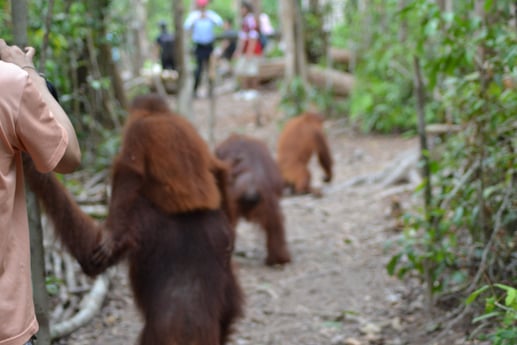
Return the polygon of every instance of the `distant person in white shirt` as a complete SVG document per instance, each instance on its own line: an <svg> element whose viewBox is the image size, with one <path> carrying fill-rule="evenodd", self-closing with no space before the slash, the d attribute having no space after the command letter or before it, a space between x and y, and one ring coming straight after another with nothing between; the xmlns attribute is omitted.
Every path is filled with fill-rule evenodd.
<svg viewBox="0 0 517 345"><path fill-rule="evenodd" d="M196 67L194 75L195 79L194 88L194 97L197 97L197 90L199 86L203 69L207 67L211 55L214 48L215 33L214 32L215 27L223 25L223 19L214 11L207 9L208 0L196 0L196 5L197 9L190 13L187 17L184 23L185 30L191 31L191 36L195 46Z"/></svg>

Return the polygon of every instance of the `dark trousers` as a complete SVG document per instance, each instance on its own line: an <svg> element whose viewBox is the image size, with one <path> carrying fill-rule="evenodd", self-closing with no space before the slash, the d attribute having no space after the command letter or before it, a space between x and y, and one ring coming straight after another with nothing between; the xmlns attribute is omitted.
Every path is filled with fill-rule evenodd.
<svg viewBox="0 0 517 345"><path fill-rule="evenodd" d="M173 57L162 57L161 59L162 69L167 70L175 70L175 62Z"/></svg>
<svg viewBox="0 0 517 345"><path fill-rule="evenodd" d="M195 79L194 86L194 92L195 94L200 83L203 69L207 69L208 67L209 60L213 50L213 43L205 44L201 44L197 43L195 47L196 68L194 75Z"/></svg>

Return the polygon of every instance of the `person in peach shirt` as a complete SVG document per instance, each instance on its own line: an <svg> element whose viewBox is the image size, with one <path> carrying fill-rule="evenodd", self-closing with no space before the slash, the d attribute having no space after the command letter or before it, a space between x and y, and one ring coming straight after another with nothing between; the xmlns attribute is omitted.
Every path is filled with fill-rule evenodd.
<svg viewBox="0 0 517 345"><path fill-rule="evenodd" d="M8 46L4 40L0 39L0 345L17 345L32 344L32 337L38 330L32 296L29 234L27 212L24 190L22 152L30 155L37 169L43 173L53 171L61 173L73 172L80 164L81 154L75 131L66 113L48 90L46 80L39 75L32 62L35 52L31 46L23 50L16 46Z"/></svg>

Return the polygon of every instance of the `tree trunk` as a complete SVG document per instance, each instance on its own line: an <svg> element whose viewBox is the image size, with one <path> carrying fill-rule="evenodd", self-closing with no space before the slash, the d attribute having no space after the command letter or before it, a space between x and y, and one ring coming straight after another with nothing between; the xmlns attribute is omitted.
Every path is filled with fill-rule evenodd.
<svg viewBox="0 0 517 345"><path fill-rule="evenodd" d="M44 74L45 72L46 51L48 47L49 37L51 26L53 15L53 11L54 1L50 0L47 3L47 13L45 19L45 24L43 40L42 45L40 51L40 60L39 71Z"/></svg>
<svg viewBox="0 0 517 345"><path fill-rule="evenodd" d="M130 51L131 61L131 67L133 76L138 76L143 65L146 57L143 52L149 52L150 50L149 43L145 34L145 30L147 19L147 0L132 0L133 18L131 26L130 39L132 50Z"/></svg>
<svg viewBox="0 0 517 345"><path fill-rule="evenodd" d="M452 0L437 0L437 4L441 11L444 12L449 12L453 11L453 5Z"/></svg>
<svg viewBox="0 0 517 345"><path fill-rule="evenodd" d="M192 102L191 102L193 90L193 77L188 66L189 57L188 59L189 50L188 47L187 33L183 28L185 9L184 4L182 0L172 0L172 8L174 19L176 41L175 46L176 51L175 55L176 61L176 66L179 74L178 78L177 111L181 114L189 118L192 118Z"/></svg>
<svg viewBox="0 0 517 345"><path fill-rule="evenodd" d="M424 190L424 210L427 223L432 225L433 221L431 213L432 196L431 173L429 160L425 118L425 93L419 58L415 55L413 60L414 70L414 88L416 96L418 123L418 130L420 141L420 163L423 171L422 174L425 181ZM432 288L433 284L433 280L431 276L434 266L433 261L426 259L423 264L424 274L426 282L426 309L430 317L433 304L433 293Z"/></svg>
<svg viewBox="0 0 517 345"><path fill-rule="evenodd" d="M403 43L406 41L407 37L408 25L408 21L406 16L402 15L401 17L401 21L400 25L398 39L399 37L399 42ZM406 1L408 0L399 0L399 11L402 11L406 6Z"/></svg>
<svg viewBox="0 0 517 345"><path fill-rule="evenodd" d="M27 0L19 0L17 1L11 1L11 8L13 28L13 32L16 44L22 49L28 45L28 37L27 33L28 19L28 7Z"/></svg>
<svg viewBox="0 0 517 345"><path fill-rule="evenodd" d="M330 90L334 95L341 96L348 96L350 93L354 84L354 78L351 74L331 69L322 68L316 65L311 65L308 69L308 80L311 85L314 85L322 89L327 89L330 85Z"/></svg>
<svg viewBox="0 0 517 345"><path fill-rule="evenodd" d="M333 63L349 65L351 61L352 57L350 51L343 49L332 47L330 47L329 51L330 57Z"/></svg>
<svg viewBox="0 0 517 345"><path fill-rule="evenodd" d="M95 37L99 52L97 58L101 75L101 77L108 77L111 82L111 89L108 93L106 102L111 104L111 95L116 99L122 108L127 109L127 103L126 96L121 77L117 67L113 61L111 44L106 40L107 36L107 25L105 19L105 15L108 11L109 5L109 1L105 0L101 0L96 2L98 6L96 14L96 19L98 24ZM118 122L116 118L116 110L112 109L115 114L112 114L115 126L118 127Z"/></svg>
<svg viewBox="0 0 517 345"><path fill-rule="evenodd" d="M305 82L307 81L307 67L305 43L304 36L305 38L301 7L298 1L294 1L295 11L295 43L296 65L296 72L299 77Z"/></svg>
<svg viewBox="0 0 517 345"><path fill-rule="evenodd" d="M121 76L117 66L113 60L112 55L112 48L110 44L106 43L101 43L99 47L100 51L99 50L100 59L98 59L104 63L100 65L101 72L103 76L108 76L111 81L111 87L114 97L118 102L119 106L123 108L123 109L127 109L127 100L125 91ZM118 128L118 121L115 123Z"/></svg>
<svg viewBox="0 0 517 345"><path fill-rule="evenodd" d="M45 260L43 240L43 231L41 221L41 214L37 198L33 192L27 187L26 198L28 209L28 213L30 232L31 269L32 275L33 296L36 316L39 324L39 330L37 334L38 345L50 345L51 341L49 322L49 315L50 305L46 287L45 264Z"/></svg>
<svg viewBox="0 0 517 345"><path fill-rule="evenodd" d="M348 96L352 89L355 81L355 78L351 74L334 69L324 68L314 65L309 65L307 72L309 83L315 87L322 90L326 89L330 86L330 91L337 96ZM261 65L259 71L259 80L262 82L266 82L283 77L286 69L285 64L285 59L281 58L269 60Z"/></svg>
<svg viewBox="0 0 517 345"><path fill-rule="evenodd" d="M295 9L292 0L279 0L280 8L280 12L282 36L282 40L285 46L285 79L287 83L290 83L296 75L296 55L295 34Z"/></svg>
<svg viewBox="0 0 517 345"><path fill-rule="evenodd" d="M41 222L41 214L37 204L36 196L27 188L26 195L30 236L30 242L31 272L33 288L33 296L36 315L39 325L38 342L43 345L50 345L50 340L48 310L49 302L45 281L45 266L44 257L43 236ZM27 25L28 23L28 8L26 0L12 1L12 9L13 27L15 42L18 46L22 48L28 45Z"/></svg>
<svg viewBox="0 0 517 345"><path fill-rule="evenodd" d="M89 15L91 15L93 24L90 31L87 34L86 41L88 49L90 65L90 73L94 79L99 81L103 78L107 77L111 82L107 88L101 87L97 90L92 91L97 94L99 101L98 106L94 111L96 117L103 126L107 128L119 128L120 124L119 113L113 101L114 98L122 108L127 108L127 102L124 87L117 69L112 58L112 46L106 41L107 31L105 17L109 7L109 0L92 0L87 3Z"/></svg>

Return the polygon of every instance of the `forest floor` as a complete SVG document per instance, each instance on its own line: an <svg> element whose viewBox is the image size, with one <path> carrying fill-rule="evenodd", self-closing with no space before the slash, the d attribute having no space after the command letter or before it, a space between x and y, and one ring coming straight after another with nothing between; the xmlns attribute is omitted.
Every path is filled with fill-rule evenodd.
<svg viewBox="0 0 517 345"><path fill-rule="evenodd" d="M395 241L402 235L395 228L396 219L389 216L390 198L382 198L379 185L364 185L340 188L353 178L379 172L401 153L418 145L417 140L391 136L360 135L349 128L344 118L326 121L326 128L335 163L333 182L328 186L323 186L323 197L304 196L284 198L282 205L285 216L288 241L294 262L282 267L267 267L263 264L265 253L263 233L254 226L244 222L239 223L234 259L238 267L238 274L246 296L245 317L238 322L230 345L382 345L443 345L476 344L464 340L461 332L447 334L441 339L427 332L433 326L426 318L422 286L414 280L402 281L388 275L385 267L394 252ZM59 341L59 344L105 344L116 345L135 344L142 324L134 305L128 285L125 264L114 269L109 293L101 311L92 322ZM255 124L254 101L238 100L232 93L218 96L216 112L215 142L221 142L231 132L245 133L264 140L274 153L282 115L278 109L279 95L273 90L262 90L261 95L261 108L265 115L263 127ZM195 100L193 121L203 136L208 138L209 100L203 98ZM321 173L314 160L311 164L314 185L321 185ZM409 194L398 195L404 208L419 202Z"/></svg>

